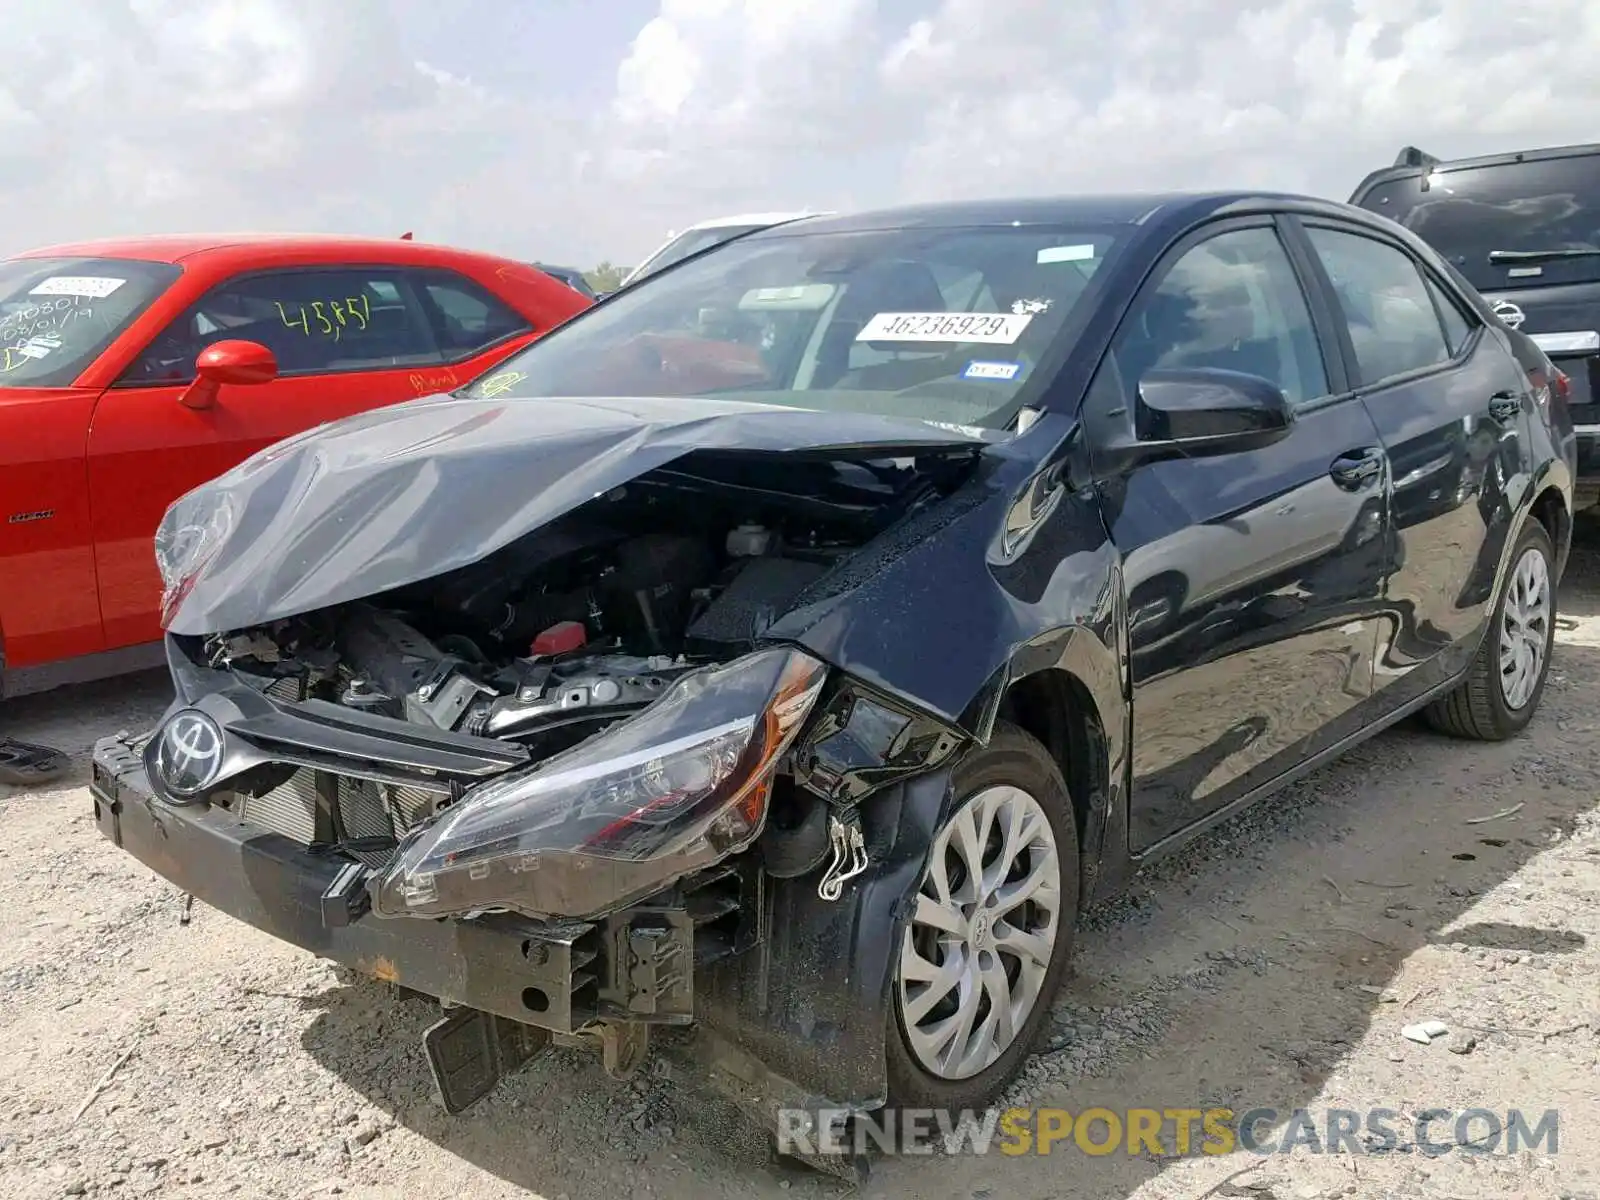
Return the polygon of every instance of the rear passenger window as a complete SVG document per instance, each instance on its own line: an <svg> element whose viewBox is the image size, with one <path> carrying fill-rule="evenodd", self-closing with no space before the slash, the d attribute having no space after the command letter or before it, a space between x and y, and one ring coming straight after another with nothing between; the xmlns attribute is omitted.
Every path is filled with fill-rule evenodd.
<svg viewBox="0 0 1600 1200"><path fill-rule="evenodd" d="M447 359L468 357L510 337L530 331L533 327L523 316L471 281L452 272L438 271L421 275L423 291L432 306L440 343Z"/></svg>
<svg viewBox="0 0 1600 1200"><path fill-rule="evenodd" d="M202 350L221 340L248 340L265 346L275 354L281 375L377 370L439 364L444 358L424 308L402 272L393 270L311 269L245 275L214 288L155 339L118 382L123 386L185 383L193 379L195 359Z"/></svg>
<svg viewBox="0 0 1600 1200"><path fill-rule="evenodd" d="M1356 354L1360 384L1367 385L1441 364L1453 358L1453 350L1420 269L1409 255L1391 245L1357 234L1313 227L1306 230L1337 294Z"/></svg>
<svg viewBox="0 0 1600 1200"><path fill-rule="evenodd" d="M1425 276L1425 282L1442 321L1448 346L1452 356L1460 354L1474 328L1462 311L1456 300L1432 276Z"/></svg>

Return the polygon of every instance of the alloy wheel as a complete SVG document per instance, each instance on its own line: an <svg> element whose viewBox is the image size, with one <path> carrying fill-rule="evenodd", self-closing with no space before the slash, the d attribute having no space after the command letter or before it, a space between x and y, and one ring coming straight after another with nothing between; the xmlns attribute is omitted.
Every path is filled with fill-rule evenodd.
<svg viewBox="0 0 1600 1200"><path fill-rule="evenodd" d="M1545 555L1536 547L1528 547L1516 562L1502 608L1499 648L1499 674L1503 700L1510 710L1519 710L1529 703L1542 676L1549 639L1552 597L1548 565Z"/></svg>
<svg viewBox="0 0 1600 1200"><path fill-rule="evenodd" d="M968 798L937 835L903 939L897 976L899 1013L910 1050L921 1068L944 1080L968 1079L994 1064L1016 1040L1036 1005L1055 949L1061 914L1061 869L1054 831L1039 801L1018 787L1004 785L985 788Z"/></svg>

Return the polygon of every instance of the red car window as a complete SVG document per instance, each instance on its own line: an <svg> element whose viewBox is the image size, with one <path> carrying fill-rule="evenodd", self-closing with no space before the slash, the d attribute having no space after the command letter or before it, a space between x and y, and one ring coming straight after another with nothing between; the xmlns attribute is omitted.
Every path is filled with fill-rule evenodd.
<svg viewBox="0 0 1600 1200"><path fill-rule="evenodd" d="M257 342L274 351L282 376L438 365L454 355L443 353L429 317L407 272L396 268L308 268L244 275L213 289L156 338L118 382L124 385L185 382L193 377L195 356L215 341L239 339Z"/></svg>

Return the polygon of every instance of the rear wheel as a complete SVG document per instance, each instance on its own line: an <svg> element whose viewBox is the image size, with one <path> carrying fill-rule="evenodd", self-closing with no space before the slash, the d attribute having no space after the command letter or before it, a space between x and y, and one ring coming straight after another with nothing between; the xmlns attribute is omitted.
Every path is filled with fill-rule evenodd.
<svg viewBox="0 0 1600 1200"><path fill-rule="evenodd" d="M1530 519L1518 539L1511 565L1488 630L1464 682L1451 693L1424 710L1425 721L1443 733L1479 740L1504 740L1518 733L1530 722L1542 696L1553 646L1556 611L1553 546L1543 526Z"/></svg>
<svg viewBox="0 0 1600 1200"><path fill-rule="evenodd" d="M960 1109L985 1106L1018 1074L1046 1020L1071 956L1078 905L1078 844L1071 802L1059 770L1042 744L1020 730L1002 723L988 746L968 756L954 773L955 810L935 836L900 947L887 1040L890 1102L900 1106Z"/></svg>

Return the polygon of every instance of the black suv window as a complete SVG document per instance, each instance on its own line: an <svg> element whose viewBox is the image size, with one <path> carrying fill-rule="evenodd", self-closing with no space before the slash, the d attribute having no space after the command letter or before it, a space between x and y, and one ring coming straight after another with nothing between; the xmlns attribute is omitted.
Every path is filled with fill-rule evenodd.
<svg viewBox="0 0 1600 1200"><path fill-rule="evenodd" d="M1369 384L1447 362L1453 355L1422 274L1410 256L1389 244L1357 234L1316 227L1306 230L1336 292L1356 353L1360 384Z"/></svg>
<svg viewBox="0 0 1600 1200"><path fill-rule="evenodd" d="M1355 197L1356 204L1406 225L1454 263L1474 286L1482 290L1600 279L1600 255L1562 261L1490 263L1491 251L1535 252L1557 250L1600 251L1600 155L1583 154L1455 168L1445 164L1431 171L1378 182Z"/></svg>
<svg viewBox="0 0 1600 1200"><path fill-rule="evenodd" d="M241 276L213 289L157 337L118 382L123 386L182 383L193 379L195 359L202 350L217 341L237 339L258 342L273 351L282 375L343 372L440 364L444 359L425 311L404 271L383 268L359 269L340 268L281 271Z"/></svg>
<svg viewBox="0 0 1600 1200"><path fill-rule="evenodd" d="M1254 374L1277 384L1292 403L1302 404L1328 394L1327 375L1305 297L1286 252L1272 228L1238 229L1217 235L1185 251L1122 327L1114 354L1127 388L1136 389L1140 378L1151 369L1218 368Z"/></svg>
<svg viewBox="0 0 1600 1200"><path fill-rule="evenodd" d="M436 271L421 276L423 290L436 311L439 340L447 359L456 359L473 355L509 337L530 331L532 327L527 319L473 282L452 272Z"/></svg>

